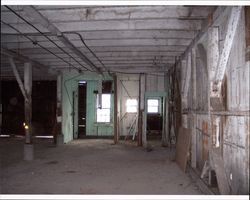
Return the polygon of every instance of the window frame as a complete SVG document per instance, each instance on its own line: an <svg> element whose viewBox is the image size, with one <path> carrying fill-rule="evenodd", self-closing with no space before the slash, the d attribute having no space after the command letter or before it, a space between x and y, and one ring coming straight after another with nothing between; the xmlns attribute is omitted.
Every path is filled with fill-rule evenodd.
<svg viewBox="0 0 250 200"><path fill-rule="evenodd" d="M130 98L126 100L126 112L129 113L137 113L138 111L138 99L136 98L131 98L130 100ZM136 105L132 105L128 106L128 101L130 101L131 100L135 100L136 101ZM135 111L128 111L128 107L135 107Z"/></svg>
<svg viewBox="0 0 250 200"><path fill-rule="evenodd" d="M103 94L102 92L102 102L103 100L103 95L109 95L110 97L109 107L105 108L98 108L98 95L100 94L96 94L96 102L95 106L96 112L95 117L96 115L96 123L105 123L107 124L112 123L111 115L112 113L112 95L110 94L105 94L107 93ZM98 121L98 110L109 110L109 121Z"/></svg>
<svg viewBox="0 0 250 200"><path fill-rule="evenodd" d="M162 113L161 108L161 98L157 97L149 97L151 98L147 98L147 114L161 114ZM158 111L159 112L149 112L148 109L149 111L149 106L148 101L150 100L157 100L158 102L158 107L157 105ZM153 107L157 107L155 106L150 106Z"/></svg>

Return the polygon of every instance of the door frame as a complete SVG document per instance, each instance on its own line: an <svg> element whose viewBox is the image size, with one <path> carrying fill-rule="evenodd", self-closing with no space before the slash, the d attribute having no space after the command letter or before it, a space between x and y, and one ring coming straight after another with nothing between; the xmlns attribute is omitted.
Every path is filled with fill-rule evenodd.
<svg viewBox="0 0 250 200"><path fill-rule="evenodd" d="M167 96L166 92L145 92L144 99L144 105L145 111L143 115L143 146L147 147L147 111L148 107L147 104L147 100L153 98L157 99L158 98L162 98L162 124L162 134L164 134L166 129L165 128L166 124L164 123L165 121L166 112L165 114L165 108L166 94ZM162 139L160 140L163 140L163 136Z"/></svg>

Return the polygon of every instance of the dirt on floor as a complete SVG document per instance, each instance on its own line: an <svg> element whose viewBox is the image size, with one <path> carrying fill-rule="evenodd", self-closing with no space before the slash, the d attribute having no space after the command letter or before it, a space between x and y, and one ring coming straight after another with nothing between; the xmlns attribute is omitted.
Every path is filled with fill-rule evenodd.
<svg viewBox="0 0 250 200"><path fill-rule="evenodd" d="M152 145L152 150L148 151L142 147L138 147L133 143L127 141L120 144L114 145L112 140L98 139L94 139L76 140L64 145L57 147L54 146L51 140L45 139L34 140L35 156L35 160L31 161L23 161L23 146L24 142L22 138L0 138L1 164L1 189L0 193L5 194L155 194L192 195L201 194L198 188L188 175L181 171L174 161L172 161L173 153L169 148L164 148L159 145Z"/></svg>

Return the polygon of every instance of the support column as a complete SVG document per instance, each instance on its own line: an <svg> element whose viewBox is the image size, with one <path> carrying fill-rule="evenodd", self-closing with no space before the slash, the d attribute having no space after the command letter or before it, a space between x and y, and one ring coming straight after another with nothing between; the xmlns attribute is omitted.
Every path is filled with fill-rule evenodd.
<svg viewBox="0 0 250 200"><path fill-rule="evenodd" d="M197 157L196 140L196 130L197 116L196 112L197 106L196 94L197 96L196 89L196 51L195 46L192 50L192 138L191 155L191 164L192 168L196 168L197 161Z"/></svg>
<svg viewBox="0 0 250 200"><path fill-rule="evenodd" d="M250 61L250 6L245 6L245 28L246 34L245 32L246 38L246 62L249 61Z"/></svg>
<svg viewBox="0 0 250 200"><path fill-rule="evenodd" d="M118 93L117 88L117 77L118 76L114 75L114 142L116 145L119 141L119 137L118 124L118 96L117 91Z"/></svg>
<svg viewBox="0 0 250 200"><path fill-rule="evenodd" d="M25 99L25 136L24 155L24 160L33 160L34 158L33 151L32 136L32 66L30 62L28 62L24 64L24 86L25 94L27 95L27 99Z"/></svg>
<svg viewBox="0 0 250 200"><path fill-rule="evenodd" d="M169 110L169 103L168 105L169 99L169 78L167 73L165 73L164 76L164 86L166 93L166 95L164 99L164 119L163 124L162 141L162 146L166 147L167 146L169 145L169 112L168 114Z"/></svg>
<svg viewBox="0 0 250 200"><path fill-rule="evenodd" d="M139 95L138 110L138 133L137 144L138 146L142 146L142 140L143 124L143 111L141 105L142 105L141 101L142 103L142 86L141 84L142 74L140 74L139 79Z"/></svg>
<svg viewBox="0 0 250 200"><path fill-rule="evenodd" d="M146 83L146 76L147 75L144 74L140 75L140 102L139 106L140 110L139 112L141 117L140 122L141 120L141 125L142 129L141 134L141 143L140 145L144 146L142 147L147 147L147 143L146 130L146 120L145 103L145 99Z"/></svg>
<svg viewBox="0 0 250 200"><path fill-rule="evenodd" d="M217 64L216 71L214 75L215 76L213 81L211 84L210 95L211 107L215 110L220 110L224 107L223 102L221 91L222 89L222 82L226 71L227 63L229 59L229 57L233 44L234 39L236 32L240 19L242 7L240 6L234 6L236 7L232 7L228 22L226 33L226 35L222 49L222 51ZM210 77L213 78L213 72L212 72ZM213 54L213 53L211 49L208 50ZM207 43L210 44L210 42ZM210 64L209 61L208 64ZM212 68L207 68L210 69Z"/></svg>
<svg viewBox="0 0 250 200"><path fill-rule="evenodd" d="M56 129L54 133L54 141L57 145L61 145L64 144L64 138L62 132L62 76L60 73L57 77L57 103L56 120Z"/></svg>
<svg viewBox="0 0 250 200"><path fill-rule="evenodd" d="M218 27L210 27L208 30L208 42L207 55L208 83L207 83L210 87L208 91L208 100L207 98L208 104L208 121L209 123L208 132L211 137L209 139L209 148L211 148L212 142L212 122L211 113L210 115L211 108L215 109L219 109L223 108L222 99L221 100L221 95L218 96L218 98L211 97L212 88L215 80L217 68L218 68L219 56L219 31Z"/></svg>

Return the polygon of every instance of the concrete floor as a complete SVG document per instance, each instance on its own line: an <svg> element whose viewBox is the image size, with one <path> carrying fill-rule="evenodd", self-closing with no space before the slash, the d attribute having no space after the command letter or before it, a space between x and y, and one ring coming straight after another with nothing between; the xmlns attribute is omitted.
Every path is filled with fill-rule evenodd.
<svg viewBox="0 0 250 200"><path fill-rule="evenodd" d="M112 140L76 140L60 147L54 147L50 140L35 140L35 161L23 161L23 139L11 138L13 139L0 139L1 149L1 193L6 194L105 194L173 194L177 195L184 194L201 194L197 187L188 176L181 171L175 162L171 161L171 153L169 149L155 145L152 151L148 152L144 149L127 142L119 145L112 145Z"/></svg>

